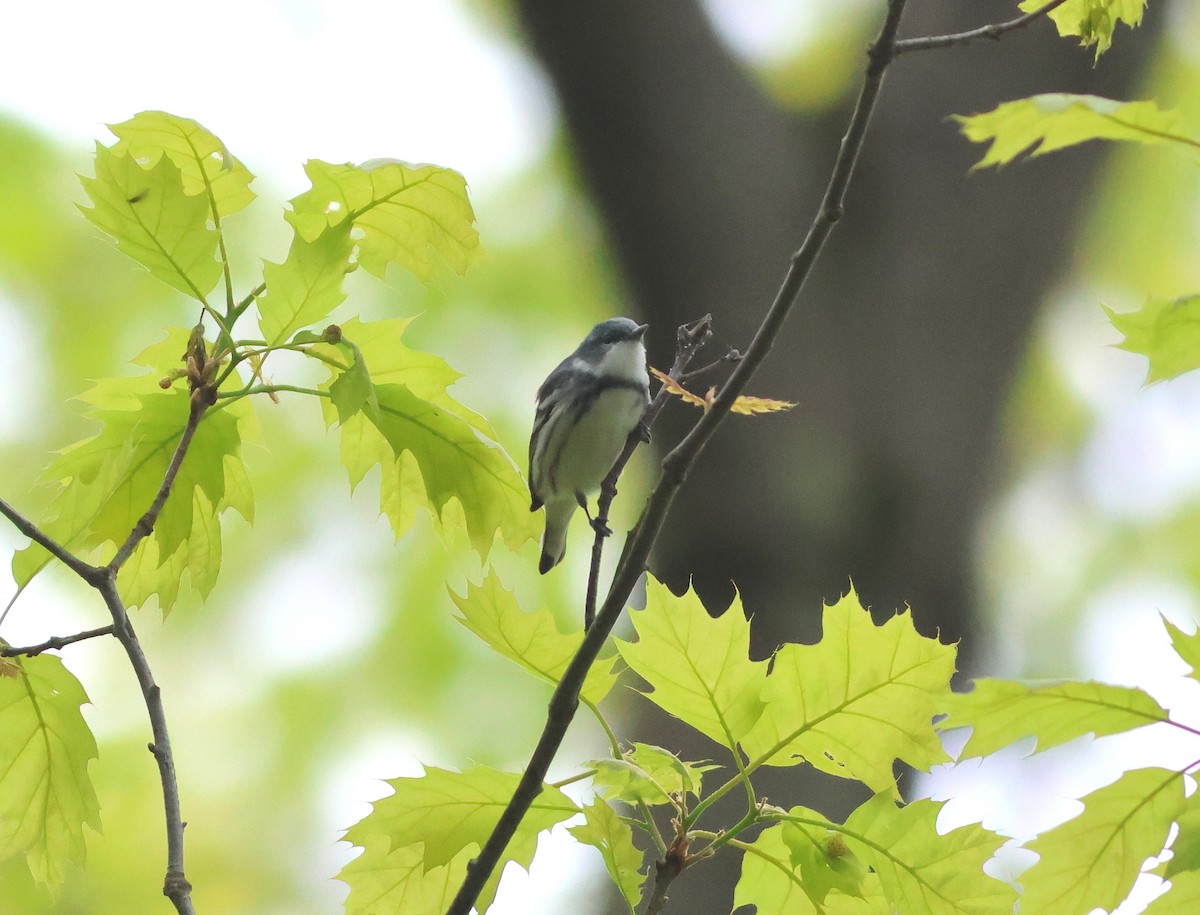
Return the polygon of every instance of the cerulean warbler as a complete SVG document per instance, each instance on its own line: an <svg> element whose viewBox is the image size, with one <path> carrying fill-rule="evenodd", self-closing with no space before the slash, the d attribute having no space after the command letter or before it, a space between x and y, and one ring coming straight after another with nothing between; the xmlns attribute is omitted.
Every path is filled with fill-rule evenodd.
<svg viewBox="0 0 1200 915"><path fill-rule="evenodd" d="M537 409L529 446L529 482L532 499L531 511L546 507L546 524L539 570L543 575L563 559L568 524L578 506L587 511L587 495L596 491L613 467L631 433L637 427L649 403L649 382L643 338L647 326L622 317L609 319L595 326L576 350L552 371L537 392Z"/></svg>

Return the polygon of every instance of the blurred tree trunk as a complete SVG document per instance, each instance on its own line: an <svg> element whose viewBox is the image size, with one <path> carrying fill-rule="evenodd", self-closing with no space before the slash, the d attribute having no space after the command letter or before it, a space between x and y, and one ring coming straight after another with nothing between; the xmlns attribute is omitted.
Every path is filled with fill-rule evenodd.
<svg viewBox="0 0 1200 915"><path fill-rule="evenodd" d="M918 627L978 655L980 635L973 583L974 529L999 465L1000 416L1041 302L1070 261L1075 231L1101 151L1096 145L997 172L968 173L981 151L962 139L947 115L988 110L999 102L1044 91L1076 91L1127 98L1154 36L1124 32L1098 66L1044 22L1002 40L904 57L893 63L840 224L752 392L800 402L790 415L729 420L684 486L653 561L654 572L679 590L691 576L710 609L725 607L735 582L755 620L759 657L781 641L816 638L821 600L833 601L852 579L864 602L884 613L911 603ZM823 190L849 112L845 108L803 117L773 104L720 42L700 7L684 0L516 0L528 39L556 87L581 174L605 223L632 300L625 311L651 322L651 360L668 364L676 326L711 311L716 320L715 356L727 345L745 348L801 240ZM901 36L950 32L1013 16L1012 2L949 3L911 0ZM737 859L720 856L674 884L670 911L727 912ZM840 818L854 800L839 782L808 780L806 794L796 794L797 769L765 783L772 802L806 803ZM676 748L681 738L669 721L648 711L639 737ZM695 417L676 405L655 433L666 448ZM694 759L718 754L709 743L687 748Z"/></svg>

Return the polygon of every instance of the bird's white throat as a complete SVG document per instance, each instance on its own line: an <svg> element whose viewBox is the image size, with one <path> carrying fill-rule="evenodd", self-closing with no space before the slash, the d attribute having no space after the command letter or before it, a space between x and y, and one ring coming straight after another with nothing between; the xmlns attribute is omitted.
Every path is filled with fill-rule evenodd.
<svg viewBox="0 0 1200 915"><path fill-rule="evenodd" d="M600 363L595 370L597 374L603 377L611 377L640 382L647 377L645 347L641 340L626 340L611 346L605 353Z"/></svg>

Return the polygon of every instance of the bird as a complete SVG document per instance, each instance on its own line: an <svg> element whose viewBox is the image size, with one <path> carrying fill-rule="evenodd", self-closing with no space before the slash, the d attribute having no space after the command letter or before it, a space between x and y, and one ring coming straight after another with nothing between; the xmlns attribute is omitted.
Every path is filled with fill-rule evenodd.
<svg viewBox="0 0 1200 915"><path fill-rule="evenodd" d="M537 391L535 417L529 445L530 512L546 507L546 522L538 571L545 575L564 557L568 525L577 507L588 513L587 496L597 490L613 467L632 431L645 428L640 423L649 402L649 382L643 338L648 326L626 317L614 317L595 325L579 346L551 372Z"/></svg>

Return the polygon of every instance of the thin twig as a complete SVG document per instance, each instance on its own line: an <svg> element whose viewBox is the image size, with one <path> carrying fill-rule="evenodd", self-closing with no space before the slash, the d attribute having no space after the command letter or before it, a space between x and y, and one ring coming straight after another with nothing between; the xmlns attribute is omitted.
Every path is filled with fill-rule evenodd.
<svg viewBox="0 0 1200 915"><path fill-rule="evenodd" d="M1045 6L1008 21L990 24L971 30L952 34L897 40L893 47L894 57L908 52L930 50L965 44L981 38L997 40L1006 33L1026 27L1036 20L1045 17L1054 9L1064 4L1067 0L1052 0Z"/></svg>
<svg viewBox="0 0 1200 915"><path fill-rule="evenodd" d="M140 542L151 533L170 493L199 423L216 392L205 388L200 388L192 391L188 420L154 500L149 508L138 521L107 567L115 574L129 558Z"/></svg>
<svg viewBox="0 0 1200 915"><path fill-rule="evenodd" d="M600 566L611 505L617 493L616 483L635 450L642 442L670 396L665 385L660 385L658 392L644 413L638 429L631 433L621 454L601 486L596 522L596 534L594 538L585 603L584 628L590 627L595 616ZM669 373L672 378L679 379L690 361L711 335L712 315L706 315L697 321L679 328L675 360Z"/></svg>
<svg viewBox="0 0 1200 915"><path fill-rule="evenodd" d="M56 636L36 645L20 647L6 647L0 648L0 656L7 657L25 656L32 657L49 650L55 650L80 641L113 634L114 630L112 624L95 629L89 630L66 636Z"/></svg>
<svg viewBox="0 0 1200 915"><path fill-rule="evenodd" d="M113 619L113 633L125 650L140 685L151 723L153 740L149 747L158 764L163 794L167 842L167 866L163 894L169 898L180 915L195 915L190 895L191 886L184 875L183 841L185 824L182 820L178 784L160 689L155 681L147 659L134 630L116 586L116 569L107 568L98 588Z"/></svg>
<svg viewBox="0 0 1200 915"><path fill-rule="evenodd" d="M678 381L682 382L690 380L732 363L736 363L741 360L742 354L736 349L731 349L727 354L716 360L699 368L688 371L679 376Z"/></svg>
<svg viewBox="0 0 1200 915"><path fill-rule="evenodd" d="M90 583L94 580L99 571L97 568L83 561L60 545L5 501L0 498L0 513L7 517L17 530L44 548L79 576Z"/></svg>
<svg viewBox="0 0 1200 915"><path fill-rule="evenodd" d="M833 227L842 216L843 201L887 67L893 60L897 29L906 0L889 0L886 18L876 41L869 50L869 60L860 94L834 164L824 198L801 247L793 254L786 276L750 346L708 411L662 462L662 473L624 550L606 599L549 701L546 724L516 790L480 852L471 864L447 915L467 915L533 801L542 789L542 783L578 707L580 690L587 673L612 630L641 574L676 494L692 466L771 349Z"/></svg>

